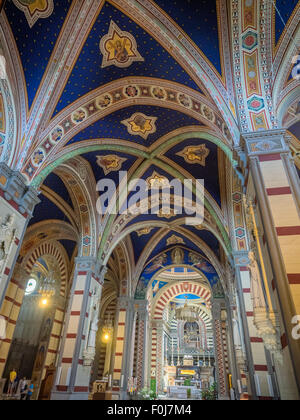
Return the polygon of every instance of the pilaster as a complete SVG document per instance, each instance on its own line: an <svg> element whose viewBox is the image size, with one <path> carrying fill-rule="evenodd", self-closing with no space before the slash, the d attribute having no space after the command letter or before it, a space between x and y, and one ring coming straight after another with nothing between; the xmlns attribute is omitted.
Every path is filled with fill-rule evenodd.
<svg viewBox="0 0 300 420"><path fill-rule="evenodd" d="M137 328L137 353L136 357L137 373L137 386L139 390L143 389L146 385L147 381L147 375L148 345L148 330L149 322L148 305L148 301L147 300L143 301L135 301L135 307L136 307L138 323Z"/></svg>
<svg viewBox="0 0 300 420"><path fill-rule="evenodd" d="M133 366L133 361L132 354L134 351L135 316L134 307L134 299L124 296L118 298L116 314L115 333L114 342L112 346L113 351L112 364L112 377L111 390L117 399L127 399L127 391L128 379Z"/></svg>
<svg viewBox="0 0 300 420"><path fill-rule="evenodd" d="M95 339L98 327L100 303L106 268L98 266L95 259L90 257L81 257L76 259L76 265L71 293L65 323L63 337L59 359L55 385L52 394L51 399L56 400L87 400L89 393L91 370L95 353Z"/></svg>
<svg viewBox="0 0 300 420"><path fill-rule="evenodd" d="M224 350L225 352L224 345L222 327L221 313L222 305L220 301L214 300L212 306L212 315L214 327L214 339L215 343L216 363L216 370L218 386L219 398L220 400L228 399L229 395L227 382L228 382L226 367L225 357Z"/></svg>

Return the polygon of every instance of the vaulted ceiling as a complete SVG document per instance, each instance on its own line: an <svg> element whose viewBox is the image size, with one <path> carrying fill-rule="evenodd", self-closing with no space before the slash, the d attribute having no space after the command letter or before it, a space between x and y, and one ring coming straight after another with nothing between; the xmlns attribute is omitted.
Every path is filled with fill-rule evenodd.
<svg viewBox="0 0 300 420"><path fill-rule="evenodd" d="M176 241L197 252L208 255L202 244L219 260L228 249L228 229L226 215L225 172L234 165L232 130L213 96L207 80L196 78L184 60L178 60L178 44L163 45L158 34L151 33L151 21L138 21L125 7L123 1L106 1L82 2L75 0L44 0L28 2L20 0L12 0L5 3L4 11L14 40L26 92L26 117L30 123L35 114L35 106L43 101L42 87L50 82L60 65L55 58L59 52L69 54L71 64L65 66L59 79L50 93L54 94L45 111L46 117L38 122L28 148L30 153L24 156L24 174L31 180L37 170L35 165L43 161L46 149L50 150L49 161L55 170L43 180L41 188L41 203L37 206L30 227L50 219L70 224L76 231L78 219L69 183L59 175L55 161L68 165L68 160L78 155L93 175L95 184L106 176L118 183L118 170L128 171L146 180L154 174L170 179L177 177L205 180L206 202L205 226L199 227L186 226L184 220L177 222L179 217L138 216L126 221L122 229L132 246L135 264L149 250L145 264L158 254L169 249ZM225 0L158 0L149 2L149 7L157 7L164 17L166 27L173 24L173 30L179 30L178 39L187 38L185 55L192 54L192 47L202 57L210 75L219 90L219 96L226 104L233 125L238 126L233 93L231 60L224 61L231 51L226 42L232 37L232 28L222 19L227 13ZM285 29L282 19L286 22L293 17L298 0L277 0L273 18L274 55L282 41ZM72 42L72 32L78 19L82 26L83 38L76 44L73 39L74 51L62 51L67 39ZM101 220L100 248L103 252L105 243L101 244L101 235L107 241L117 218ZM74 253L76 241L68 239L60 239L70 258ZM84 6L90 7L90 15L94 14L91 22L80 21L79 13L86 13ZM133 1L138 10L143 2Z"/></svg>

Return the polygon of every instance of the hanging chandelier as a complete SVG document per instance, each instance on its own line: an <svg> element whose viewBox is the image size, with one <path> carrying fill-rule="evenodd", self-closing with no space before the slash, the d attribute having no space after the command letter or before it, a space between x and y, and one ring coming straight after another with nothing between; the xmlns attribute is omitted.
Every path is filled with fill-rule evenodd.
<svg viewBox="0 0 300 420"><path fill-rule="evenodd" d="M102 328L102 341L105 343L107 343L111 341L113 336L113 323L111 319L106 319Z"/></svg>
<svg viewBox="0 0 300 420"><path fill-rule="evenodd" d="M194 306L189 306L187 300L184 306L182 307L180 307L175 310L175 317L178 321L193 322L197 321L199 318L199 316L197 308Z"/></svg>
<svg viewBox="0 0 300 420"><path fill-rule="evenodd" d="M50 298L54 296L56 292L56 282L53 271L50 271L48 276L41 281L40 286L38 290L38 293L44 298Z"/></svg>

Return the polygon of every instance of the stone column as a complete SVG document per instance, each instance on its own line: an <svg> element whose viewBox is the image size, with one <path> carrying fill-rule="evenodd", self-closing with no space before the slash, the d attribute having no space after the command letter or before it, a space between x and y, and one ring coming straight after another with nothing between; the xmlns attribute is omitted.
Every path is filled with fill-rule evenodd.
<svg viewBox="0 0 300 420"><path fill-rule="evenodd" d="M164 333L164 321L162 320L158 320L154 321L156 323L157 339L156 363L156 365L157 373L156 371L157 384L157 392L160 393L163 391L163 387L164 365L163 337Z"/></svg>
<svg viewBox="0 0 300 420"><path fill-rule="evenodd" d="M252 315L252 312L248 308L251 290L250 285L250 276L246 274L248 271L247 264L249 264L248 252L235 252L234 257L236 269L236 286L238 298L241 320L244 337L245 353L246 358L245 363L244 377L242 374L242 378L248 382L248 390L250 393L249 397L253 400L258 400L257 396L255 382L254 378L255 372L251 344L249 328L249 323L250 321L248 315Z"/></svg>
<svg viewBox="0 0 300 420"><path fill-rule="evenodd" d="M227 377L225 359L224 354L223 339L222 332L221 309L222 304L215 299L212 305L212 313L214 329L215 355L216 353L216 370L218 386L219 399L228 399L229 397L228 392Z"/></svg>
<svg viewBox="0 0 300 420"><path fill-rule="evenodd" d="M136 301L136 305L138 306L138 316L137 339L137 386L139 390L143 389L147 383L147 375L148 347L148 325L149 321L148 306L148 301Z"/></svg>
<svg viewBox="0 0 300 420"><path fill-rule="evenodd" d="M277 333L270 318L262 287L262 281L257 259L256 259L253 251L245 254L244 266L239 267L240 273L240 284L239 288L244 307L243 311L249 337L246 341L250 340L247 344L251 351L251 365L249 365L249 379L251 382L251 391L255 393L250 397L262 400L267 400L275 398L275 394L270 386L270 379L273 374L273 368L270 364L267 355L266 349L271 349L275 352L277 347L276 343L277 337Z"/></svg>
<svg viewBox="0 0 300 420"><path fill-rule="evenodd" d="M244 398L244 394L249 395L249 385L247 376L246 359L244 340L244 336L242 330L242 325L239 306L237 301L237 309L232 311L232 318L233 338L235 353L235 357L238 374L237 372L237 393L241 395L239 395L240 399Z"/></svg>
<svg viewBox="0 0 300 420"><path fill-rule="evenodd" d="M124 346L124 352L122 364L122 369L123 385L120 396L122 400L128 399L128 384L129 378L131 378L133 374L134 353L135 343L136 323L137 315L135 306L134 299L130 299L128 309L126 315L125 341Z"/></svg>
<svg viewBox="0 0 300 420"><path fill-rule="evenodd" d="M127 297L119 297L116 314L115 330L115 334L113 346L112 365L112 385L111 389L113 394L119 399L127 399L127 389L129 376L132 372L133 364L134 341L135 327L135 320L136 318L134 306L134 299Z"/></svg>
<svg viewBox="0 0 300 420"><path fill-rule="evenodd" d="M294 164L290 158L291 157L284 130L273 130L264 132L251 133L244 136L245 147L250 167L250 176L253 182L269 253L274 277L273 288L278 297L285 329L285 333L282 339L284 352L289 351L291 357L299 394L300 388L300 340L295 340L292 333L294 326L291 322L295 316L300 314L300 260L299 256L300 242L299 188L299 182L296 178Z"/></svg>
<svg viewBox="0 0 300 420"><path fill-rule="evenodd" d="M149 332L149 336L151 344L151 354L150 354L148 367L149 371L149 387L156 392L157 392L157 327L156 322L152 321L151 322L151 327Z"/></svg>
<svg viewBox="0 0 300 420"><path fill-rule="evenodd" d="M229 340L229 353L232 376L232 381L234 389L235 388L238 401L240 399L240 395L238 383L239 380L241 384L241 377L239 367L238 369L237 354L234 339L233 315L233 310L237 309L236 308L233 304L234 303L228 301L226 302L227 306L227 324Z"/></svg>
<svg viewBox="0 0 300 420"><path fill-rule="evenodd" d="M39 203L38 194L36 190L26 185L24 177L18 172L11 170L3 161L0 165L0 307L2 306L7 289L13 273L14 268L27 227L28 223L32 216L35 206Z"/></svg>
<svg viewBox="0 0 300 420"><path fill-rule="evenodd" d="M65 314L64 306L62 304L60 308L57 304L55 307L54 318L52 327L50 337L49 343L45 360L44 370L42 379L44 379L46 371L49 368L56 365L60 343L62 337L62 333Z"/></svg>
<svg viewBox="0 0 300 420"><path fill-rule="evenodd" d="M89 395L90 379L93 362L95 355L95 342L99 319L99 313L103 283L106 271L105 267L98 267L95 259L90 257L81 257L76 259L76 264L73 283L70 295L68 308L65 321L63 339L59 358L55 385L51 397L52 400L87 400Z"/></svg>

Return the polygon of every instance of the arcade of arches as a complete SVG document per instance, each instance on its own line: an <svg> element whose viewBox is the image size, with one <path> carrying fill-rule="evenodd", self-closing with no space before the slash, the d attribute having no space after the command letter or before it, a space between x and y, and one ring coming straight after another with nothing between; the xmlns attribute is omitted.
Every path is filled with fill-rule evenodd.
<svg viewBox="0 0 300 420"><path fill-rule="evenodd" d="M215 389L214 397L257 400L300 399L300 183L300 86L299 82L300 0L75 0L7 0L0 3L0 398L17 398L18 391L8 381L13 370L34 384L33 399L69 400L138 398L144 388L156 394L157 398L198 399ZM156 211L145 212L150 197L138 200L137 212L132 211L141 184L155 189ZM190 217L197 201L196 180L204 180L203 218ZM189 195L183 212L178 212L179 191L187 179L194 182L184 189ZM164 186L176 179L180 187L169 190L169 204L165 201ZM120 211L111 211L117 201Z"/></svg>

